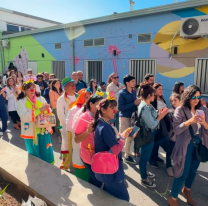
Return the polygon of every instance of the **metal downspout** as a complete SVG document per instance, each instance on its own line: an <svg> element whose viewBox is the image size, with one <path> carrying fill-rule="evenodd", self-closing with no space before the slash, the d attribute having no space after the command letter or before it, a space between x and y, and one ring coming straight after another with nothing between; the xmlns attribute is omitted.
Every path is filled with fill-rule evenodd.
<svg viewBox="0 0 208 206"><path fill-rule="evenodd" d="M5 72L5 63L4 54L4 50L2 46L1 47L1 56L0 54L1 58L1 62L2 70L2 74L6 73Z"/></svg>
<svg viewBox="0 0 208 206"><path fill-rule="evenodd" d="M70 33L71 47L71 71L74 72L75 71L75 67L74 58L75 57L74 52L74 30L72 26L70 29Z"/></svg>

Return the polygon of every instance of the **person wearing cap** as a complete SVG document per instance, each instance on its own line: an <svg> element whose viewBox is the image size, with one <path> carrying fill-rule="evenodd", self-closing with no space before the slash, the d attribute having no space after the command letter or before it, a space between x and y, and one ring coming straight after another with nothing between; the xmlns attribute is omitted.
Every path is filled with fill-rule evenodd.
<svg viewBox="0 0 208 206"><path fill-rule="evenodd" d="M60 126L59 128L61 132L62 140L61 148L62 160L60 167L60 169L67 170L69 169L71 163L72 157L72 134L71 132L67 132L66 123L67 116L68 112L72 107L76 100L78 96L75 92L76 91L76 87L75 82L74 80L68 77L67 77L62 80L62 84L64 88L64 92L59 98L57 102L57 115L60 122Z"/></svg>

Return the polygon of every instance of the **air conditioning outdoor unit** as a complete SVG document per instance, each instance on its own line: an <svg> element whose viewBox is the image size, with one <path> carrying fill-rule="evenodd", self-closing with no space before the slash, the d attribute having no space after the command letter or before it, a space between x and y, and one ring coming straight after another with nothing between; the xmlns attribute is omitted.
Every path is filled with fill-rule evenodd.
<svg viewBox="0 0 208 206"><path fill-rule="evenodd" d="M5 48L9 48L10 44L9 43L9 39L5 39L7 40L1 40L0 42L0 46Z"/></svg>
<svg viewBox="0 0 208 206"><path fill-rule="evenodd" d="M203 15L205 16L201 16L186 18L182 18L181 21L180 36L184 38L191 38L200 37L204 37L208 35L208 15Z"/></svg>

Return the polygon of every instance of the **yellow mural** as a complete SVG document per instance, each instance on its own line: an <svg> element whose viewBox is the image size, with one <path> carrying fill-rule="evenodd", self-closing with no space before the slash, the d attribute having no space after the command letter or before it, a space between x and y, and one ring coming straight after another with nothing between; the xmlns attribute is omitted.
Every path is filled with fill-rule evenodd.
<svg viewBox="0 0 208 206"><path fill-rule="evenodd" d="M207 57L208 51L208 42L207 38L188 39L184 39L180 37L179 32L172 42L172 38L176 33L180 31L180 27L181 21L175 21L166 25L157 32L159 33L156 34L151 47L151 58L157 58L157 71L164 76L174 78L178 78L187 76L194 72L195 59L200 58ZM173 58L169 58L171 42L172 44L172 49L177 46L177 54L173 54L173 49L171 52ZM202 9L204 13L207 8L208 13L208 7Z"/></svg>

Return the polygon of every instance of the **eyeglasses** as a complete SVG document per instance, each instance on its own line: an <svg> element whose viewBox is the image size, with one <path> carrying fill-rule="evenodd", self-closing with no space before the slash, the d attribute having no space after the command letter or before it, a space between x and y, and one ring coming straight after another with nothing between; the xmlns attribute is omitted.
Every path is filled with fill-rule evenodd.
<svg viewBox="0 0 208 206"><path fill-rule="evenodd" d="M201 99L203 97L199 96L194 96L190 99L194 100L197 99Z"/></svg>
<svg viewBox="0 0 208 206"><path fill-rule="evenodd" d="M115 77L112 78L114 79L119 79L119 76Z"/></svg>

